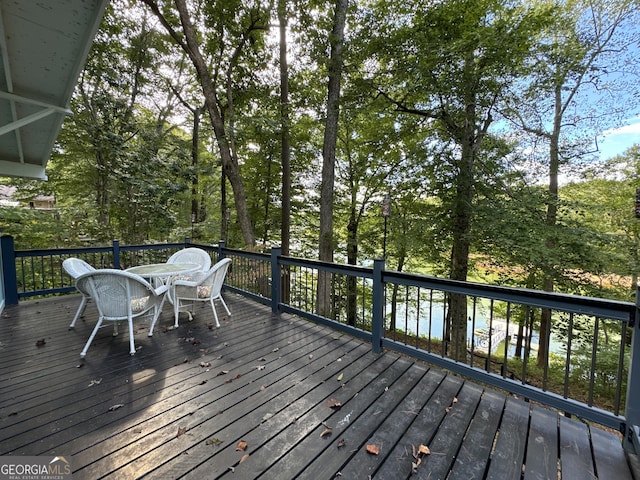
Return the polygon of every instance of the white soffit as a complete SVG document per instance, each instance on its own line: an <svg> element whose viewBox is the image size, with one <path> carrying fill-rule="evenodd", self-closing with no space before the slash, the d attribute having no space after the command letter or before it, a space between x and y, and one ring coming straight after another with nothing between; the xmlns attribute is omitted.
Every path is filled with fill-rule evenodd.
<svg viewBox="0 0 640 480"><path fill-rule="evenodd" d="M46 179L45 168L65 116L71 113L68 109L73 91L96 33L101 23L108 0L0 0L0 176L7 176Z"/></svg>

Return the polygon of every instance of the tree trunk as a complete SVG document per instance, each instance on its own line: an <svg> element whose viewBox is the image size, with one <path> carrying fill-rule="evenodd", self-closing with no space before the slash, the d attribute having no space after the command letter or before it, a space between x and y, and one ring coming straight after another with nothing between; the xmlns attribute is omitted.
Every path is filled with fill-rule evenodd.
<svg viewBox="0 0 640 480"><path fill-rule="evenodd" d="M353 265L357 265L358 247L358 241L357 236L358 224L356 216L355 206L352 202L350 209L350 216L347 228L347 263ZM355 276L347 276L346 285L346 304L347 324L356 327L357 305L357 280Z"/></svg>
<svg viewBox="0 0 640 480"><path fill-rule="evenodd" d="M198 170L199 156L198 152L199 148L199 135L200 115L201 111L200 107L196 107L193 111L194 118L193 121L192 144L192 176L191 199L191 212L192 232L193 230L193 223L201 221L199 214L198 191L198 187L199 179Z"/></svg>
<svg viewBox="0 0 640 480"><path fill-rule="evenodd" d="M450 279L466 281L468 273L468 261L471 242L470 238L472 207L474 193L473 189L474 167L476 150L480 140L476 138L475 131L476 120L475 105L475 99L467 99L466 117L468 120L464 125L459 143L461 147L461 159L456 180L456 195L452 212L453 218L451 268ZM467 351L467 299L465 294L451 294L449 298L450 337L451 345L447 350L447 356L459 361L466 361Z"/></svg>
<svg viewBox="0 0 640 480"><path fill-rule="evenodd" d="M185 0L175 0L186 43L182 39L175 31L161 13L157 4L154 0L143 0L154 12L169 33L187 54L194 65L205 99L205 106L209 115L220 153L222 168L231 185L234 195L236 213L246 247L251 248L255 247L255 237L249 215L245 192L237 161L233 157L229 144L223 119L218 106L216 91L210 72L200 50L200 46Z"/></svg>
<svg viewBox="0 0 640 480"><path fill-rule="evenodd" d="M329 262L333 262L333 210L335 171L335 157L338 128L339 108L341 77L343 64L342 55L348 0L337 0L333 28L330 38L331 48L329 67L327 114L323 145L323 158L320 205L319 260ZM320 272L318 279L318 297L317 306L319 315L331 317L331 291L332 275L327 272Z"/></svg>
<svg viewBox="0 0 640 480"><path fill-rule="evenodd" d="M559 145L562 117L562 85L558 83L555 89L555 110L553 126L553 130L550 136L549 175L548 202L545 222L550 232L545 241L545 247L549 250L553 250L556 246L553 234L557 220L557 207L559 197L558 190L558 179L560 159ZM541 315L539 338L539 347L537 359L537 365L541 367L547 363L549 351L551 318L551 311L543 308ZM543 273L543 291L554 292L554 279L552 265L545 265ZM553 259L553 254L548 257Z"/></svg>
<svg viewBox="0 0 640 480"><path fill-rule="evenodd" d="M278 10L280 41L279 46L280 71L281 144L282 180L282 188L281 237L281 244L282 254L287 257L290 253L290 226L291 204L291 177L290 154L289 79L288 71L287 48L286 34L287 28L287 4L286 0L279 0L278 6Z"/></svg>
<svg viewBox="0 0 640 480"><path fill-rule="evenodd" d="M287 9L287 0L279 0L278 7L279 28L280 40L279 44L280 74L281 142L282 193L281 220L281 250L283 256L290 256L291 180L290 151L290 116L289 93L289 82L286 33L288 24L286 15ZM283 302L288 303L290 299L290 275L288 266L282 266L282 284L281 293Z"/></svg>

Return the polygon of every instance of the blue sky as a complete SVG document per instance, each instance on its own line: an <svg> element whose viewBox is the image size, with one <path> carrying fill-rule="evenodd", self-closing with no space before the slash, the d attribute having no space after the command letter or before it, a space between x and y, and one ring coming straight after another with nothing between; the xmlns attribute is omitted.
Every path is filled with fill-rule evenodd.
<svg viewBox="0 0 640 480"><path fill-rule="evenodd" d="M624 126L604 131L601 140L599 140L600 158L604 160L620 154L635 144L640 144L640 117L634 117L625 122Z"/></svg>

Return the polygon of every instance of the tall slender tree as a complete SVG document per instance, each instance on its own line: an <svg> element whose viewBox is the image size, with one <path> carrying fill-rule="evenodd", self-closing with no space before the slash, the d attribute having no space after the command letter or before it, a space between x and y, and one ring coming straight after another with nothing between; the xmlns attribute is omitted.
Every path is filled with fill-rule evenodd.
<svg viewBox="0 0 640 480"><path fill-rule="evenodd" d="M320 224L319 247L319 260L329 262L333 261L334 238L333 234L334 222L333 218L336 146L338 133L338 124L340 104L340 94L343 64L344 35L348 4L348 0L336 0L333 27L330 37L330 49L328 86L327 95L327 112L322 153L323 160L320 199ZM319 315L331 316L331 275L327 272L321 272L318 279L318 296L317 307Z"/></svg>

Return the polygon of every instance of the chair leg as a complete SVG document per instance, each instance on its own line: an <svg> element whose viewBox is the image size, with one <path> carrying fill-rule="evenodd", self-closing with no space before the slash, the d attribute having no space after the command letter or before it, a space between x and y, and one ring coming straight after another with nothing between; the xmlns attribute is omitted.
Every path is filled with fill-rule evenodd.
<svg viewBox="0 0 640 480"><path fill-rule="evenodd" d="M69 324L69 329L73 329L79 317L83 315L87 305L88 297L87 297L83 295L82 297L81 304L80 304L70 325Z"/></svg>
<svg viewBox="0 0 640 480"><path fill-rule="evenodd" d="M174 316L174 328L177 328L178 326L179 310L180 300L179 298L175 298L174 300L173 298Z"/></svg>
<svg viewBox="0 0 640 480"><path fill-rule="evenodd" d="M216 327L220 328L220 325L217 314L214 301L214 298L211 298L210 301L211 306L215 320L216 324Z"/></svg>
<svg viewBox="0 0 640 480"><path fill-rule="evenodd" d="M150 325L150 328L148 333L148 337L152 337L155 326L159 316L161 312L161 309L159 305L154 306L153 315Z"/></svg>
<svg viewBox="0 0 640 480"><path fill-rule="evenodd" d="M227 306L227 305L222 296L223 295L219 295L218 298L221 302L226 311L229 316L232 314Z"/></svg>
<svg viewBox="0 0 640 480"><path fill-rule="evenodd" d="M83 349L80 354L80 357L83 358L85 357L90 345L92 342L98 330L101 326L103 321L103 317L101 315L97 323L90 336Z"/></svg>
<svg viewBox="0 0 640 480"><path fill-rule="evenodd" d="M130 350L130 355L134 355L136 353L135 346L134 337L133 324L133 320L131 315L129 315L128 322L129 330Z"/></svg>

